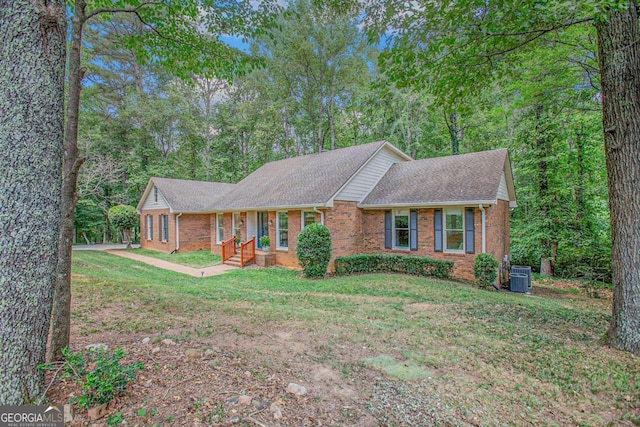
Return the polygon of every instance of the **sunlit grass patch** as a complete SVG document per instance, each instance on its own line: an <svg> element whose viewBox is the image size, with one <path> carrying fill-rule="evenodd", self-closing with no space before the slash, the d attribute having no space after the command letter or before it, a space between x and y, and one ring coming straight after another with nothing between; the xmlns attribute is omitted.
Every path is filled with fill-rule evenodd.
<svg viewBox="0 0 640 427"><path fill-rule="evenodd" d="M130 252L178 264L195 268L201 268L216 265L221 263L221 256L212 254L210 251L204 250L189 252L166 253L153 250L139 248L137 249L131 249Z"/></svg>
<svg viewBox="0 0 640 427"><path fill-rule="evenodd" d="M410 359L403 361L398 361L391 356L383 354L375 357L364 359L365 366L366 365L380 370L390 377L403 380L414 380L424 378L429 378L433 376L433 372L425 370L414 361Z"/></svg>

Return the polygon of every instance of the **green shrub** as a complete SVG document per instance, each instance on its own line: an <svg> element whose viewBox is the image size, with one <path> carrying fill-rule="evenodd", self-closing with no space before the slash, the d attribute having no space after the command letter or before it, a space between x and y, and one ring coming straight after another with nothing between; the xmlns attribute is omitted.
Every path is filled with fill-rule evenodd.
<svg viewBox="0 0 640 427"><path fill-rule="evenodd" d="M115 227L123 229L129 229L133 228L137 225L138 221L138 215L135 207L127 205L117 205L110 208L108 212L108 219Z"/></svg>
<svg viewBox="0 0 640 427"><path fill-rule="evenodd" d="M435 260L430 258L414 256L382 254L358 254L335 258L336 275L344 275L356 273L399 273L440 278L445 279L450 277L454 263L450 261Z"/></svg>
<svg viewBox="0 0 640 427"><path fill-rule="evenodd" d="M497 277L497 271L499 264L497 260L491 255L487 253L477 255L474 261L473 272L480 285L484 287L490 287L494 284Z"/></svg>
<svg viewBox="0 0 640 427"><path fill-rule="evenodd" d="M90 349L73 353L69 348L64 348L63 353L65 378L70 379L81 385L82 395L73 397L69 403L74 403L83 408L89 408L109 402L116 397L124 393L126 385L134 380L137 372L144 367L140 361L126 365L121 365L120 360L126 355L122 349L115 349L112 353L101 349L97 350ZM44 365L47 370L53 367Z"/></svg>
<svg viewBox="0 0 640 427"><path fill-rule="evenodd" d="M318 223L314 223L304 227L298 236L296 247L296 255L306 277L323 277L326 273L329 263L331 255L331 237L328 228Z"/></svg>
<svg viewBox="0 0 640 427"><path fill-rule="evenodd" d="M131 248L131 230L137 226L139 217L135 207L127 205L117 205L110 208L108 212L108 218L111 224L117 228L123 230L127 243L127 247Z"/></svg>

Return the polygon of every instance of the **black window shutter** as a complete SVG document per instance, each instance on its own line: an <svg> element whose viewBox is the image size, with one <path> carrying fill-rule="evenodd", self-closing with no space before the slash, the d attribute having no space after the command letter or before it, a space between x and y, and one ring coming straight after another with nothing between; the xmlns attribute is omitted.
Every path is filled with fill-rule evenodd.
<svg viewBox="0 0 640 427"><path fill-rule="evenodd" d="M386 210L385 213L385 248L390 249L392 248L392 214L390 210Z"/></svg>
<svg viewBox="0 0 640 427"><path fill-rule="evenodd" d="M437 252L443 252L443 245L442 222L442 209L434 209L434 250Z"/></svg>
<svg viewBox="0 0 640 427"><path fill-rule="evenodd" d="M471 254L475 253L474 242L474 208L466 208L465 213L465 252Z"/></svg>
<svg viewBox="0 0 640 427"><path fill-rule="evenodd" d="M417 230L418 226L418 210L413 208L410 212L410 250L414 250L414 251L418 249L418 234Z"/></svg>

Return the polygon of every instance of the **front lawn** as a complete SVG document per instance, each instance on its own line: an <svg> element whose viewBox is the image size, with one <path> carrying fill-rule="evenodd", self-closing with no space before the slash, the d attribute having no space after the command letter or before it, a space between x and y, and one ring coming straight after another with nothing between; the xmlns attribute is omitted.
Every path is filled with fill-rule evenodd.
<svg viewBox="0 0 640 427"><path fill-rule="evenodd" d="M218 277L194 278L99 252L74 252L72 344L77 349L89 343L102 342L122 346L132 359L143 361L146 367L128 397L118 401L116 410L130 425L225 424L237 417L252 425L251 417L266 425L341 425L376 426L475 425L490 426L535 425L632 425L640 423L640 364L634 356L604 347L600 340L608 325L610 302L551 287L535 287L532 296L482 290L470 285L398 275L375 274L317 280L300 279L299 272L276 268L236 270ZM285 391L290 381L307 387L307 394L298 398ZM280 419L273 410L256 407L255 400L270 402L281 408ZM186 349L209 350L209 356L194 359L187 356ZM53 397L68 398L69 389L62 385L53 388ZM248 394L253 400L244 407L231 397ZM162 345L162 339L172 339L177 345ZM144 337L152 337L151 345L141 343Z"/></svg>

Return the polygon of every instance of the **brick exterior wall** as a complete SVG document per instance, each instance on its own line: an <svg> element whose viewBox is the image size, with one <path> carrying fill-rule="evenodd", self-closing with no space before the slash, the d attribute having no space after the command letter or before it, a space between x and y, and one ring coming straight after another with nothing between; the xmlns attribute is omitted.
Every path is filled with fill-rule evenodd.
<svg viewBox="0 0 640 427"><path fill-rule="evenodd" d="M212 254L221 255L221 245L217 241L217 231L216 214L210 214L210 247ZM223 213L223 236L225 240L231 238L233 235L233 213Z"/></svg>
<svg viewBox="0 0 640 427"><path fill-rule="evenodd" d="M363 211L357 207L357 202L351 201L334 201L334 207L327 210L325 216L325 224L330 231L332 242L332 254L329 266L329 272L335 271L334 261L336 257L365 252L363 251Z"/></svg>
<svg viewBox="0 0 640 427"><path fill-rule="evenodd" d="M288 213L288 249L286 250L277 248L276 230L277 230L277 211L269 211L268 215L270 223L269 228L269 235L271 242L270 252L276 252L276 264L282 266L295 269L300 269L301 267L297 260L296 251L296 243L298 235L301 229L301 210L290 210Z"/></svg>
<svg viewBox="0 0 640 427"><path fill-rule="evenodd" d="M476 255L482 252L482 241L481 234L482 230L481 213L478 208L474 206L474 254L467 254L440 252L434 251L434 209L418 209L418 249L414 251L408 250L386 249L384 243L384 210L366 210L362 212L363 219L362 223L363 237L363 253L387 253L422 256L440 260L454 261L453 276L470 280L475 280L473 273L473 264ZM495 256L499 253L493 249L499 245L508 249L508 234L505 238L503 234L508 233L508 202L506 208L506 221L504 215L504 207L497 209L485 208L486 215L487 241L487 251ZM491 234L501 234L494 238L494 246L489 246L489 238ZM492 225L490 229L490 219Z"/></svg>
<svg viewBox="0 0 640 427"><path fill-rule="evenodd" d="M179 252L185 252L201 250L209 250L211 246L210 225L210 215L185 214L179 217L179 227L180 237L179 241L180 247Z"/></svg>
<svg viewBox="0 0 640 427"><path fill-rule="evenodd" d="M175 238L175 215L170 213L169 214L169 209L163 209L159 210L150 210L141 212L141 248L150 249L168 253L172 252L175 248L176 239ZM168 215L168 240L165 242L161 241L161 225L160 216L163 215ZM146 215L153 215L153 240L147 240L147 230Z"/></svg>
<svg viewBox="0 0 640 427"><path fill-rule="evenodd" d="M325 225L329 228L332 238L332 257L329 267L330 272L334 270L334 258L341 256L359 253L386 253L429 257L434 259L454 261L453 276L474 281L473 266L475 256L482 252L482 226L481 211L474 206L474 254L439 252L434 251L434 209L418 209L418 250L386 249L384 243L384 210L363 210L358 208L356 202L342 201L335 201L334 207L325 210ZM485 208L486 218L486 250L500 261L504 255L509 254L509 206L507 201L499 201L497 205ZM275 254L275 264L289 268L300 269L296 254L296 241L301 228L301 210L289 210L288 215L288 249L276 249L277 211L268 211L271 246L270 253ZM189 235L202 246L209 242L212 253L220 255L221 250L220 246L216 241L216 215L204 216L193 215L188 221L189 227L184 226L186 214L181 219L181 248L185 247L182 229L187 227ZM224 238L232 237L232 213L225 213L223 217ZM154 241L146 243L142 246L167 251L174 250L172 245ZM242 241L246 238L247 215L243 212L241 216L243 223L240 230ZM169 231L170 239L174 239L175 229L175 222L171 215L169 221ZM161 211L154 211L154 238L157 238L157 224ZM316 213L316 221L320 221L320 215ZM198 234L198 230L210 230L203 232Z"/></svg>
<svg viewBox="0 0 640 427"><path fill-rule="evenodd" d="M169 209L163 209L159 210L150 210L141 212L141 248L150 249L169 253L176 249L177 242L176 235L176 214L169 213ZM179 220L180 240L180 252L187 252L199 250L207 250L211 248L210 227L210 215L185 214L180 216ZM168 215L168 240L165 242L161 241L161 224L160 215ZM147 239L147 215L153 215L153 235L151 240Z"/></svg>
<svg viewBox="0 0 640 427"><path fill-rule="evenodd" d="M510 238L509 234L510 226L510 217L509 204L507 201L499 200L497 205L486 208L486 248L487 252L494 256L500 263L505 254L510 256Z"/></svg>

